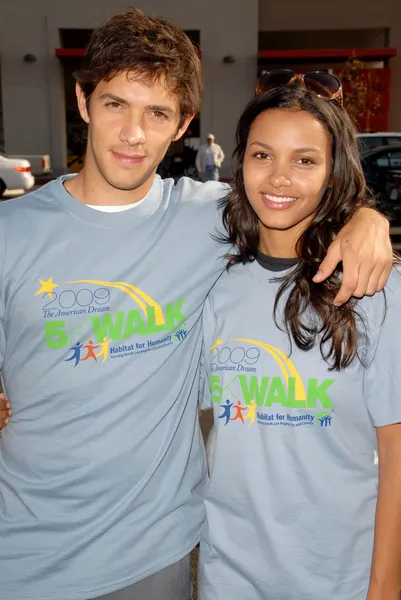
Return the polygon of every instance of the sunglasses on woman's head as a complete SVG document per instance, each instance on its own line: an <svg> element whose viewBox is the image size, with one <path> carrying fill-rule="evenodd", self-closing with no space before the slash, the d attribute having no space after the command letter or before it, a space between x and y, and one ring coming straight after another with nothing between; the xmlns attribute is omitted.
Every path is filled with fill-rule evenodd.
<svg viewBox="0 0 401 600"><path fill-rule="evenodd" d="M297 74L295 71L287 69L281 69L268 72L261 76L256 86L255 95L259 95L276 87L290 85L297 82L308 90L313 92L325 100L337 102L339 106L343 106L343 97L341 81L335 76L329 73L322 71L315 71L304 74Z"/></svg>

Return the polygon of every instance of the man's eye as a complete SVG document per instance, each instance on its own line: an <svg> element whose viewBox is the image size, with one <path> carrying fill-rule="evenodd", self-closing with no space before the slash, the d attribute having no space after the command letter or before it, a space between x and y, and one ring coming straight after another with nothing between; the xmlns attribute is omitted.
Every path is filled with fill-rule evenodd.
<svg viewBox="0 0 401 600"><path fill-rule="evenodd" d="M113 101L108 103L105 105L111 108L116 109L117 109L121 107L120 103L116 102L117 101Z"/></svg>
<svg viewBox="0 0 401 600"><path fill-rule="evenodd" d="M158 119L167 119L167 115L164 113L160 111L153 111L152 114Z"/></svg>

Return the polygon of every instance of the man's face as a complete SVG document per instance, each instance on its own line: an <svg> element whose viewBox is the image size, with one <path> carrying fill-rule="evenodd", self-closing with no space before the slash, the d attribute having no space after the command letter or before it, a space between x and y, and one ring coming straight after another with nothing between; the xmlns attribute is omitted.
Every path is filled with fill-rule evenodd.
<svg viewBox="0 0 401 600"><path fill-rule="evenodd" d="M137 80L125 72L108 81L100 81L90 98L89 107L86 106L86 99L78 84L76 89L79 109L82 117L89 125L87 154L85 164L86 170L90 170L92 176L97 176L114 188L127 191L143 189L145 194L150 187L152 179L171 142L181 137L192 119L193 115L186 118L183 124L179 127L180 121L179 98L167 89L162 80L158 80L150 86Z"/></svg>
<svg viewBox="0 0 401 600"><path fill-rule="evenodd" d="M208 145L212 145L214 141L214 138L207 138L207 143Z"/></svg>

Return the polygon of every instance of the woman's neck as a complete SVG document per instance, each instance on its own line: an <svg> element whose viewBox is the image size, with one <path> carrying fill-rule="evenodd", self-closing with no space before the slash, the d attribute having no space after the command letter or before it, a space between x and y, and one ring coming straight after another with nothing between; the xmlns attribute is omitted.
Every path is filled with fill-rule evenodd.
<svg viewBox="0 0 401 600"><path fill-rule="evenodd" d="M298 241L310 224L312 220L312 216L310 216L286 229L280 229L267 227L259 220L259 243L258 247L259 251L272 257L277 258L299 258L296 250Z"/></svg>
<svg viewBox="0 0 401 600"><path fill-rule="evenodd" d="M298 236L294 239L292 230L275 230L269 229L261 225L259 235L259 244L258 248L260 252L275 258L297 258L296 247Z"/></svg>

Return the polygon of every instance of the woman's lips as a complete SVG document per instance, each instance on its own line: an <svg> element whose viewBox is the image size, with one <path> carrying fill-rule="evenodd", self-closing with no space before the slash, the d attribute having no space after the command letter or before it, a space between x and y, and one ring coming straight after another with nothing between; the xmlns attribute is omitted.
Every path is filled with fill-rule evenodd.
<svg viewBox="0 0 401 600"><path fill-rule="evenodd" d="M295 203L297 199L296 197L284 196L280 196L264 193L262 193L262 196L265 206L269 208L281 210L291 207Z"/></svg>

